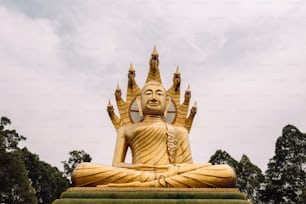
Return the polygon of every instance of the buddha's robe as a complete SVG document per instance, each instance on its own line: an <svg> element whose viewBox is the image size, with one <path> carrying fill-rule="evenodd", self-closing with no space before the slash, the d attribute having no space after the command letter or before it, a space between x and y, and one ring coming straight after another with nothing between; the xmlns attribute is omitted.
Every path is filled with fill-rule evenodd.
<svg viewBox="0 0 306 204"><path fill-rule="evenodd" d="M232 187L235 183L236 176L234 172L229 166L225 165L197 164L192 164L191 153L187 131L183 128L172 126L161 121L142 126L140 125L132 125L128 127L133 133L126 136L126 141L131 149L133 161L130 165L122 163L120 166L107 166L99 164L87 163L80 164L74 171L72 175L72 179L75 186L127 186L160 187L174 187L178 188L187 187Z"/></svg>
<svg viewBox="0 0 306 204"><path fill-rule="evenodd" d="M132 156L133 160L132 161L133 164L139 164L160 165L184 163L192 163L191 153L187 131L183 128L173 126L162 121L158 121L144 126L139 126L137 125L129 127L134 130L132 135L127 137L128 146L131 148Z"/></svg>

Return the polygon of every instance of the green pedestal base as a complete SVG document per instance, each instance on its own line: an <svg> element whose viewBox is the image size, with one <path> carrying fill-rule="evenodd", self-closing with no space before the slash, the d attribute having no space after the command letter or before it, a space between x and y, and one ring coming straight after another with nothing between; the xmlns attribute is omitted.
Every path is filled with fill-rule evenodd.
<svg viewBox="0 0 306 204"><path fill-rule="evenodd" d="M177 203L188 204L209 203L239 204L251 204L247 200L245 194L241 193L238 189L226 188L183 188L178 189L174 188L103 188L81 187L76 187L70 188L67 191L63 192L60 199L54 201L53 204L94 204L92 203L99 204L140 204L144 203L147 204L156 203L169 204Z"/></svg>

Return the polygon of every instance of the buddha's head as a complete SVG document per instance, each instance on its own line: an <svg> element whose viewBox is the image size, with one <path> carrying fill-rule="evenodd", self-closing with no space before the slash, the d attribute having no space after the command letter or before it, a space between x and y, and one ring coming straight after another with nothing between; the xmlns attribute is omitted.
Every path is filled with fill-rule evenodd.
<svg viewBox="0 0 306 204"><path fill-rule="evenodd" d="M162 84L156 81L149 81L149 82L145 84L141 91L141 95L137 97L137 102L139 109L140 115L160 115L165 117L171 100Z"/></svg>
<svg viewBox="0 0 306 204"><path fill-rule="evenodd" d="M154 69L151 71L156 71L155 68L157 68L159 65L159 55L155 46L154 45L153 53L152 51L150 62L149 61L150 66Z"/></svg>

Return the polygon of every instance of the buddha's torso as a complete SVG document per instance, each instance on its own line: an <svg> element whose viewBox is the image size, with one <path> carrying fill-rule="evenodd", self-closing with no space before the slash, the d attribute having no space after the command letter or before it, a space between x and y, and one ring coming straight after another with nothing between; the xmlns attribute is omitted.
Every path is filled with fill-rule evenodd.
<svg viewBox="0 0 306 204"><path fill-rule="evenodd" d="M134 164L143 164L158 165L169 164L169 156L167 150L167 127L164 121L160 120L155 121L147 122L142 122L131 126L128 131L128 134L126 135L128 144L131 149L133 161L131 162Z"/></svg>

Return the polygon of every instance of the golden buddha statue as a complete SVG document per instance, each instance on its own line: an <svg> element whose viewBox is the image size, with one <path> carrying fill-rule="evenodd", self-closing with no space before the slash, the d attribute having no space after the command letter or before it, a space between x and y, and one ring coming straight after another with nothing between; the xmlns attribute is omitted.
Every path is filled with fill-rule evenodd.
<svg viewBox="0 0 306 204"><path fill-rule="evenodd" d="M189 105L190 96L191 96L189 88L186 92L183 104L179 105L180 99L179 95L180 77L178 69L174 75L173 86L167 91L163 86L160 77L158 53L154 47L150 62L150 68L146 83L140 91L135 81L135 71L131 64L129 71L129 79L126 103L121 97L121 91L118 86L115 93L117 105L120 113L120 118L115 115L112 104L108 104L108 109L109 115L117 131L117 138L112 167L100 164L86 163L80 164L73 172L72 179L75 186L119 187L162 187L185 188L218 187L231 187L235 186L236 176L232 168L227 165L194 164L192 160L191 152L188 133L190 130L196 111L196 106L192 107L190 115L186 118ZM132 153L132 164L124 163L128 148L130 148Z"/></svg>

